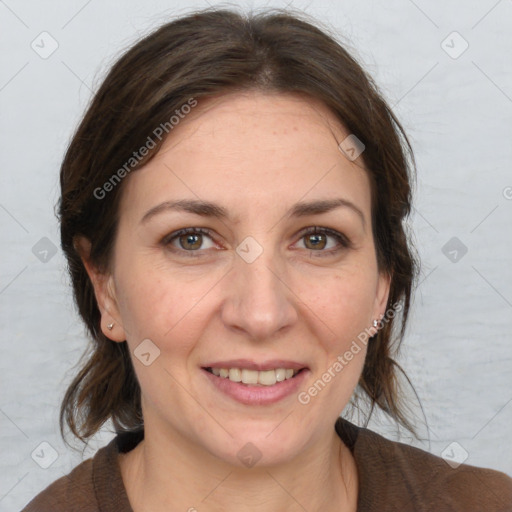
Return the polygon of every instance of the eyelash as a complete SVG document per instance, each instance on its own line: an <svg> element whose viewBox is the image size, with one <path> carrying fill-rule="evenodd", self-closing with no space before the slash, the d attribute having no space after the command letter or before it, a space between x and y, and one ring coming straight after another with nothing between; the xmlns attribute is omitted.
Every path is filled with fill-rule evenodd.
<svg viewBox="0 0 512 512"><path fill-rule="evenodd" d="M352 248L352 243L346 236L332 229L315 226L304 229L300 233L299 240L311 234L322 234L332 237L338 242L339 246L333 249L327 250L322 250L306 249L313 253L314 252L319 252L317 256L322 257L335 254L344 249ZM171 251L178 253L187 253L187 256L194 257L200 257L204 256L201 249L195 250L190 250L180 249L171 246L172 241L186 234L197 234L206 235L215 241L212 233L209 229L203 228L196 228L192 227L182 229L165 236L160 243L167 248L170 246L172 247Z"/></svg>

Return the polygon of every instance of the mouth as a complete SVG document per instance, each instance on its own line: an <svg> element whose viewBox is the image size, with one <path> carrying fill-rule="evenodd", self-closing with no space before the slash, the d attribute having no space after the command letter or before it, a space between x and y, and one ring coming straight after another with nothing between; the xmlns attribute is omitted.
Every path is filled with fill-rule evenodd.
<svg viewBox="0 0 512 512"><path fill-rule="evenodd" d="M307 381L310 371L308 367L295 362L283 361L275 361L259 364L245 360L237 360L211 364L201 368L210 389L220 397L224 397L242 404L252 406L269 406L290 398L298 394L300 388L304 386Z"/></svg>

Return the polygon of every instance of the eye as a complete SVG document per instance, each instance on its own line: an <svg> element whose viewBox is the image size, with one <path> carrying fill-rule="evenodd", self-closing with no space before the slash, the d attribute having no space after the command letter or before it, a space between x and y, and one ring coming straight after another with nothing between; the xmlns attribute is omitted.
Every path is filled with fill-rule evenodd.
<svg viewBox="0 0 512 512"><path fill-rule="evenodd" d="M161 244L177 253L187 253L187 256L202 256L204 251L216 247L211 231L205 228L190 227L179 230L168 235L162 239ZM308 227L300 233L300 239L305 245L301 248L317 253L317 256L327 256L338 252L344 249L352 247L350 240L343 234L329 228L313 227Z"/></svg>
<svg viewBox="0 0 512 512"><path fill-rule="evenodd" d="M316 252L320 253L319 256L327 255L335 253L343 249L350 248L351 244L350 240L343 234L329 228L311 227L301 232L301 237L300 241L304 241L304 248ZM329 239L331 239L331 243L329 243Z"/></svg>
<svg viewBox="0 0 512 512"><path fill-rule="evenodd" d="M210 231L204 228L186 228L172 233L164 238L161 242L166 247L170 246L178 252L183 251L190 253L197 252L201 249L210 249L215 247ZM205 238L210 239L210 242L205 244Z"/></svg>

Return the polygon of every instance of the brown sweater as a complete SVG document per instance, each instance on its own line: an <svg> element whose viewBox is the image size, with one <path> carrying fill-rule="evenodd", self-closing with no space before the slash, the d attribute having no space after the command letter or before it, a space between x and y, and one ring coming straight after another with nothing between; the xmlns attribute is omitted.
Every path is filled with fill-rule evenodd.
<svg viewBox="0 0 512 512"><path fill-rule="evenodd" d="M335 424L336 432L353 453L359 474L359 485L358 512L456 512L512 512L512 478L498 471L479 468L463 464L454 469L442 459L417 448L389 440L367 429L360 428L340 418ZM29 503L21 512L132 512L121 475L117 456L134 448L144 437L143 431L119 434L106 446L98 450L94 457L84 461L68 474L52 483Z"/></svg>

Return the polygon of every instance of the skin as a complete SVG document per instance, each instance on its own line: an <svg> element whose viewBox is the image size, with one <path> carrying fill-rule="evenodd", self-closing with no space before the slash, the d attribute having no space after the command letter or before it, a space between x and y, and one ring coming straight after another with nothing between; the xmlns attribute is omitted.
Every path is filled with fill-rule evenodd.
<svg viewBox="0 0 512 512"><path fill-rule="evenodd" d="M334 431L333 425L350 398L362 372L366 346L306 405L299 403L296 393L272 405L243 405L224 395L206 380L200 367L207 362L238 358L261 360L277 358L305 361L310 370L300 391L306 390L348 349L354 339L384 313L389 291L389 277L378 272L371 226L370 183L361 158L351 163L339 150L338 145L349 133L322 103L297 94L272 94L249 91L202 100L173 130L158 155L144 167L126 178L120 208L120 220L111 272L101 274L88 262L88 240L80 239L84 263L92 281L102 315L101 330L114 342L128 342L141 390L146 439L128 454L118 456L122 475L134 511L186 510L210 511L327 510L356 510L358 486L357 470L352 455ZM180 198L212 201L227 209L232 218L223 220L169 210L141 223L142 216L155 205ZM295 218L285 216L296 202L343 198L358 207L365 220L349 207ZM345 235L352 243L346 248L330 235L320 235L319 243L300 231L311 226L328 227ZM150 366L143 365L132 353L148 337L161 352ZM256 260L249 264L234 250L249 235L264 249ZM213 236L202 235L188 243L186 234L165 245L160 241L182 227L209 228ZM236 453L249 442L256 446L262 457L251 469L242 464Z"/></svg>

